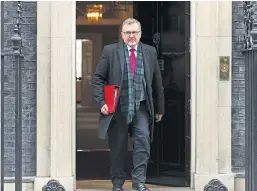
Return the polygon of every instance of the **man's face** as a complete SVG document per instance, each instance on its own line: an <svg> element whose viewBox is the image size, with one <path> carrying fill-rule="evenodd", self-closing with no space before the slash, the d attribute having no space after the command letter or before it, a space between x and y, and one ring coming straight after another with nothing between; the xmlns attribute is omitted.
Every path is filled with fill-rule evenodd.
<svg viewBox="0 0 257 191"><path fill-rule="evenodd" d="M123 26L121 34L122 38L127 45L131 47L135 47L139 42L141 37L141 32L139 28L139 25L136 23L132 23L134 24L128 24Z"/></svg>

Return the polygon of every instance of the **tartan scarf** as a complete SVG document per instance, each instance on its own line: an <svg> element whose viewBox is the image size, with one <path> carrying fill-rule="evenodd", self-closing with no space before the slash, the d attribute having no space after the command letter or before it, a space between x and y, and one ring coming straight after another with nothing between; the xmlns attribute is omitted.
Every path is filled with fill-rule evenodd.
<svg viewBox="0 0 257 191"><path fill-rule="evenodd" d="M126 117L126 123L129 124L132 120L134 116L136 110L139 110L140 106L141 96L142 91L144 91L143 88L144 69L143 62L143 58L142 49L140 44L138 44L137 53L137 58L135 72L134 77L132 74L130 67L130 59L128 49L126 44L124 42L125 62L124 72L123 83L122 88L120 94L120 99L121 111L124 117Z"/></svg>

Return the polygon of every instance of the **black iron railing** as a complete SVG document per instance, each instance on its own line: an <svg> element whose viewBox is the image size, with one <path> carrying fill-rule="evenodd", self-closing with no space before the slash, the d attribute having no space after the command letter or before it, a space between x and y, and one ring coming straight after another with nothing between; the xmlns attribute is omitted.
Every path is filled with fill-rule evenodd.
<svg viewBox="0 0 257 191"><path fill-rule="evenodd" d="M1 5L1 191L4 191L4 137L4 126L5 128L4 119L4 114L5 110L4 105L5 104L4 99L4 76L5 56L11 56L15 63L15 70L16 74L15 79L15 191L22 191L22 95L21 72L21 65L23 60L22 49L21 23L22 15L22 7L21 1L17 1L17 14L15 17L16 22L14 24L13 36L12 36L11 40L13 43L13 52L4 52L4 43L6 39L4 39L4 3L2 0Z"/></svg>
<svg viewBox="0 0 257 191"><path fill-rule="evenodd" d="M1 145L1 187L1 191L4 191L4 85L4 54L3 56L4 48L4 3L5 2L1 1L1 141L0 139Z"/></svg>
<svg viewBox="0 0 257 191"><path fill-rule="evenodd" d="M256 1L244 1L244 19L245 27L244 48L243 52L245 59L245 89L246 111L245 115L246 127L245 150L246 158L246 172L245 176L246 180L246 191L252 191L257 190L257 6Z"/></svg>

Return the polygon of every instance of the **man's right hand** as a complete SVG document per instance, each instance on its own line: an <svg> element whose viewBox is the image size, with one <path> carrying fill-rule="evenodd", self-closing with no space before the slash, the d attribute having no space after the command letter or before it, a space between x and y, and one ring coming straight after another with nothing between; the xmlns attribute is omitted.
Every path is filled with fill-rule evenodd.
<svg viewBox="0 0 257 191"><path fill-rule="evenodd" d="M101 109L101 113L105 115L108 115L109 114L107 105L105 104Z"/></svg>

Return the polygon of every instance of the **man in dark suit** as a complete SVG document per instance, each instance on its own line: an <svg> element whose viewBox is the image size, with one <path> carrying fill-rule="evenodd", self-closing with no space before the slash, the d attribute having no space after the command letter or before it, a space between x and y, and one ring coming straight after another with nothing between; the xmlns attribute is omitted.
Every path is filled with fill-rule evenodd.
<svg viewBox="0 0 257 191"><path fill-rule="evenodd" d="M104 48L93 78L93 98L101 111L99 129L99 138L105 138L108 133L109 141L111 169L110 168L113 186L113 191L123 191L122 187L125 181L126 175L124 167L127 149L128 134L129 132L132 138L133 152L132 189L140 191L146 191L150 190L145 185L147 165L150 155L150 145L153 135L153 130L154 120L160 121L164 112L164 97L162 79L157 59L157 53L154 47L144 44L140 42L141 34L141 24L135 19L129 18L123 22L121 34L123 41L118 43L107 45ZM118 105L115 113L109 113L108 108L104 100L104 84L116 85L120 86L121 90Z"/></svg>

